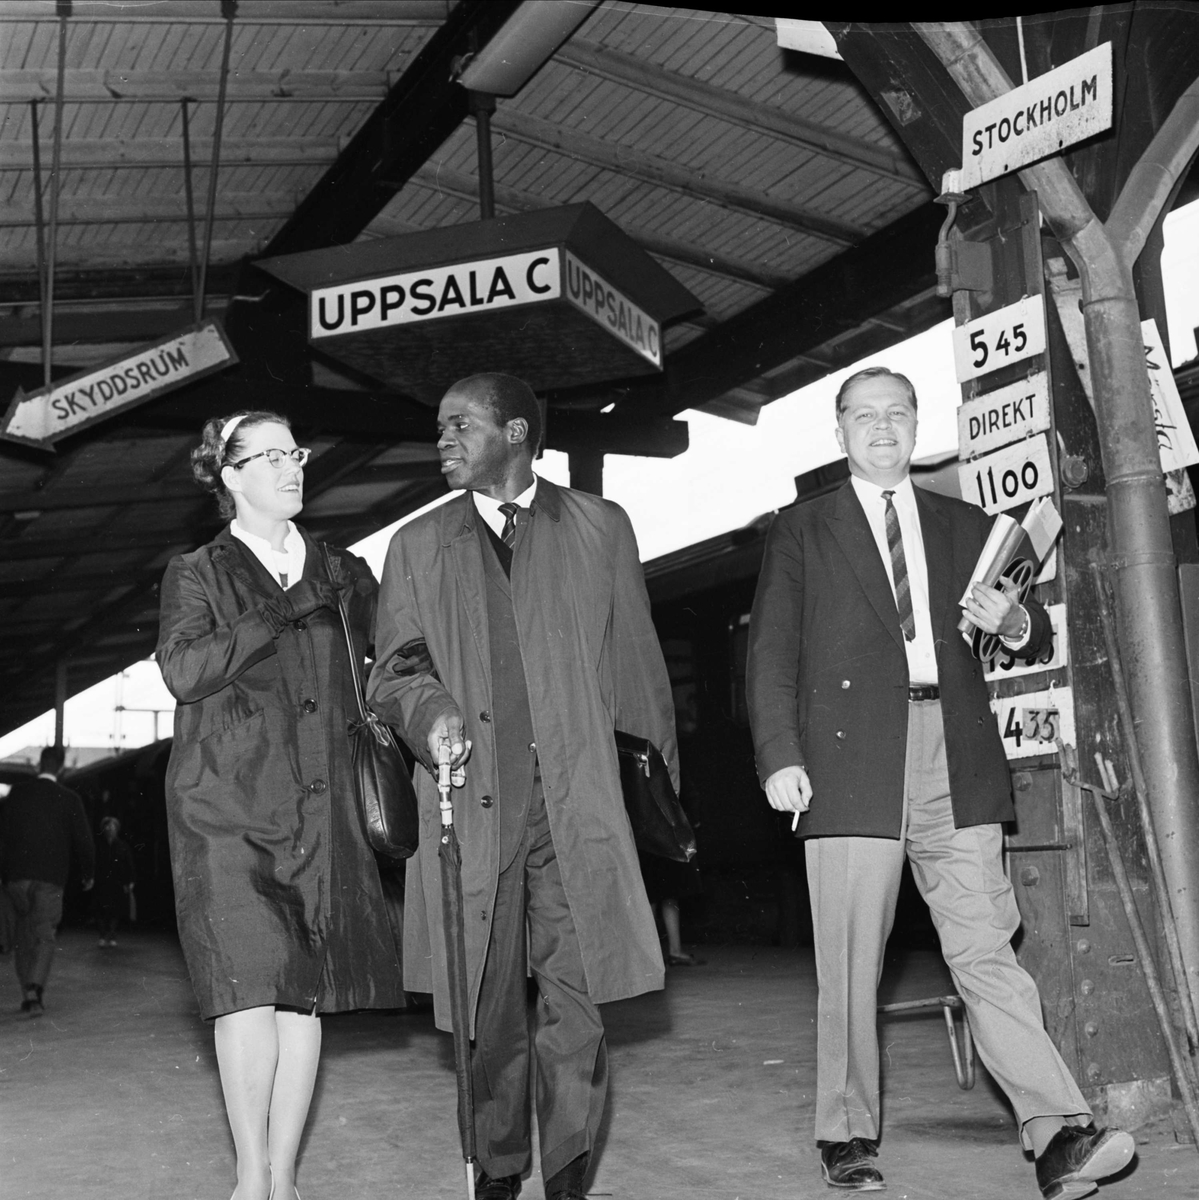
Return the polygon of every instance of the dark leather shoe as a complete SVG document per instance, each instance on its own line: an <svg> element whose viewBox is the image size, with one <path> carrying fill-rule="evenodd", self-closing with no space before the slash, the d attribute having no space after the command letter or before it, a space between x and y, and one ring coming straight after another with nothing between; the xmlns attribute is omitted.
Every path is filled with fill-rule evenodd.
<svg viewBox="0 0 1199 1200"><path fill-rule="evenodd" d="M475 1194L476 1200L515 1200L521 1190L521 1175L513 1175L505 1177L493 1178L481 1171L475 1181Z"/></svg>
<svg viewBox="0 0 1199 1200"><path fill-rule="evenodd" d="M821 1147L821 1169L824 1180L831 1187L848 1190L867 1191L882 1191L886 1187L882 1174L869 1160L878 1156L877 1140L855 1137L846 1142L826 1142Z"/></svg>
<svg viewBox="0 0 1199 1200"><path fill-rule="evenodd" d="M1045 1200L1074 1200L1098 1190L1097 1182L1123 1169L1133 1158L1135 1151L1134 1139L1129 1133L1118 1130L1097 1129L1092 1122L1086 1126L1063 1126L1036 1160L1036 1178Z"/></svg>

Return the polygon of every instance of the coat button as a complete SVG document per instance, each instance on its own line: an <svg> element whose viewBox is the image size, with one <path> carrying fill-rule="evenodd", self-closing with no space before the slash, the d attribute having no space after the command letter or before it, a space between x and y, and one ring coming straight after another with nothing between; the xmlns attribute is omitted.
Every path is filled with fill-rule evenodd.
<svg viewBox="0 0 1199 1200"><path fill-rule="evenodd" d="M491 715L488 710L484 710L479 713L480 722L491 722Z"/></svg>
<svg viewBox="0 0 1199 1200"><path fill-rule="evenodd" d="M537 746L535 741L531 741L528 746L528 749L530 752L535 754L537 750Z"/></svg>
<svg viewBox="0 0 1199 1200"><path fill-rule="evenodd" d="M851 680L843 680L841 684L842 690L851 688Z"/></svg>
<svg viewBox="0 0 1199 1200"><path fill-rule="evenodd" d="M326 791L327 785L325 781L321 779L317 779L308 785L308 790L317 795L322 794Z"/></svg>
<svg viewBox="0 0 1199 1200"><path fill-rule="evenodd" d="M844 731L838 730L835 735L839 739L845 739L846 735Z"/></svg>
<svg viewBox="0 0 1199 1200"><path fill-rule="evenodd" d="M297 632L304 632L307 628L306 622L301 619L294 622L294 627Z"/></svg>
<svg viewBox="0 0 1199 1200"><path fill-rule="evenodd" d="M490 795L483 795L481 798L480 803L483 808L488 809L492 807L494 803L493 797Z"/></svg>
<svg viewBox="0 0 1199 1200"><path fill-rule="evenodd" d="M307 713L314 713L317 709L317 703L311 698L305 700L302 705L303 710Z"/></svg>

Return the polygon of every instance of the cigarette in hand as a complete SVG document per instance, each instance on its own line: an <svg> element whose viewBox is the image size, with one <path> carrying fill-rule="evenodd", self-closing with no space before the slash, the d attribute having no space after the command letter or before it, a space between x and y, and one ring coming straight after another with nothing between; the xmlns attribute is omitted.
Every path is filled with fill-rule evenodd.
<svg viewBox="0 0 1199 1200"><path fill-rule="evenodd" d="M800 817L800 813L797 809L793 814L791 827L791 831L794 832L797 830L798 824Z"/></svg>

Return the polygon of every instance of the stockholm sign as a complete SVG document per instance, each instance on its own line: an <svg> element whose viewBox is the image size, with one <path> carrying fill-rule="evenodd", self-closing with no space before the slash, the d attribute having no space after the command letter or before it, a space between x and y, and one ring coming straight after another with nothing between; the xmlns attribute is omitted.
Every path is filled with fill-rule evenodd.
<svg viewBox="0 0 1199 1200"><path fill-rule="evenodd" d="M553 247L423 269L315 289L310 294L309 336L314 342L342 336L562 299L572 304L646 360L662 368L661 325L596 271L563 247Z"/></svg>
<svg viewBox="0 0 1199 1200"><path fill-rule="evenodd" d="M0 438L48 449L58 440L181 386L239 361L218 321L209 321L160 340L135 352L29 393L18 389L0 425Z"/></svg>
<svg viewBox="0 0 1199 1200"><path fill-rule="evenodd" d="M1108 42L964 114L962 130L962 167L945 172L941 192L960 193L1022 168L1112 127L1113 118L1112 44Z"/></svg>

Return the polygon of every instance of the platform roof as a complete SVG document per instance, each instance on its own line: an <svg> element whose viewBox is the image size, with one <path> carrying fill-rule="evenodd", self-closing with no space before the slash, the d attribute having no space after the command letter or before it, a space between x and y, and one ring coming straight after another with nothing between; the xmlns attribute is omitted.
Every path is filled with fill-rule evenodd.
<svg viewBox="0 0 1199 1200"><path fill-rule="evenodd" d="M348 544L441 494L432 408L326 359L306 343L302 296L253 265L258 259L477 221L479 178L475 123L454 72L523 7L513 0L240 0L234 11L204 310L223 321L241 363L60 441L52 452L0 441L0 734L53 706L56 664L66 658L70 695L148 654L156 641L157 583L170 556L208 541L219 524L214 504L192 485L187 460L204 418L250 404L286 410L315 455L307 470L305 523L317 536ZM752 423L761 405L945 318L950 307L935 295L931 247L943 212L885 115L840 61L779 49L772 18L612 1L601 4L492 118L496 215L590 201L702 302L703 311L668 328L663 374L548 394L548 445L572 453L677 454L686 447L686 425L672 418L689 407ZM57 160L51 373L58 379L187 326L194 318L190 242L203 245L228 5L216 0L152 0L132 6L88 0L2 0L0 29L0 399L43 384L34 121L47 225ZM194 224L188 224L184 123L189 135ZM60 45L65 47L61 114L56 103Z"/></svg>

